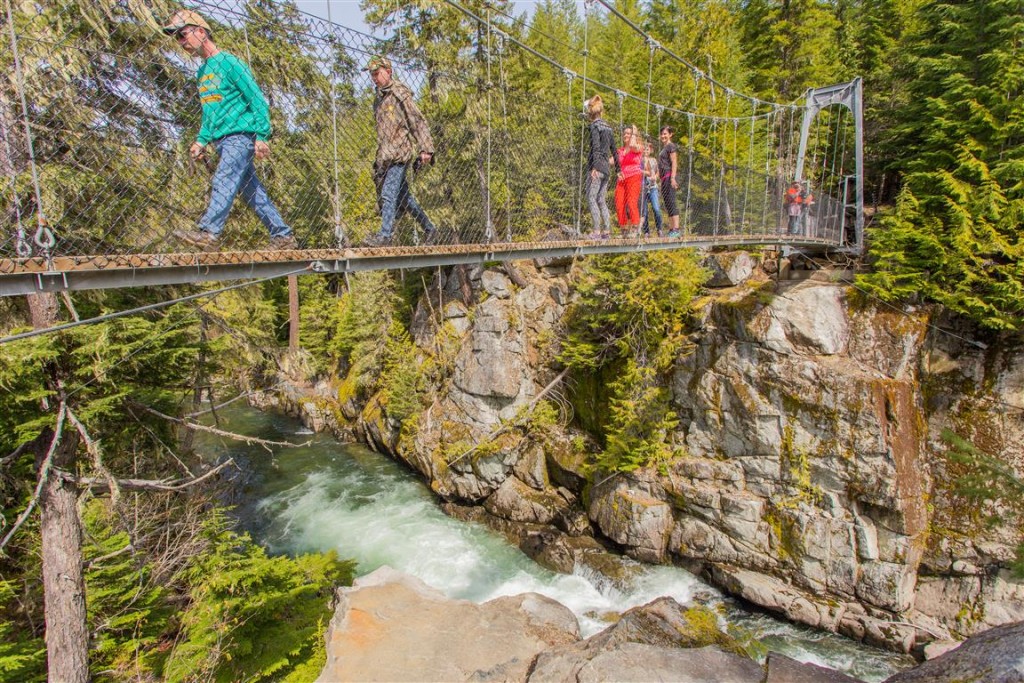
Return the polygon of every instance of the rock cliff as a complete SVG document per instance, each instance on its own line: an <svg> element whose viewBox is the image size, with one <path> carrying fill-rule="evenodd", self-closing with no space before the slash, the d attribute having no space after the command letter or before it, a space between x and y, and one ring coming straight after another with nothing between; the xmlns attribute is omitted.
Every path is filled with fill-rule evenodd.
<svg viewBox="0 0 1024 683"><path fill-rule="evenodd" d="M947 427L1020 471L1024 460L1024 416L1005 407L1024 405L1024 367L1019 338L980 339L980 333L927 308L909 313L870 306L848 286L819 277L775 283L746 255L712 259L719 288L701 300L699 325L676 359L668 384L679 423L670 437L675 457L661 468L598 477L591 466L600 436L574 428L568 403L599 405L602 377L563 377L555 360L563 316L573 297L571 263L520 263L514 267L439 274L417 306L411 331L420 355L444 366L421 413L400 423L389 416L379 397L329 408L337 394L328 380L304 397L280 393L270 399L299 413L312 426L352 434L410 464L444 500L483 507L483 515L544 564L566 571L593 556L595 540L647 563L681 562L728 592L796 621L902 651L919 651L927 642L953 640L1024 618L1024 585L1007 570L1021 529L1008 525L990 528L955 490L956 467L946 457L941 432ZM538 417L542 397L564 407L560 416Z"/></svg>

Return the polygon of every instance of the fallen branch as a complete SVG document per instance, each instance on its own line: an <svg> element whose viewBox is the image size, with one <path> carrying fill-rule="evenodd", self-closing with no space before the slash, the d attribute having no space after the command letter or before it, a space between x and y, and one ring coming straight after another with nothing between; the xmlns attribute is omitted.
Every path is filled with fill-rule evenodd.
<svg viewBox="0 0 1024 683"><path fill-rule="evenodd" d="M181 425L189 429L206 432L244 442L249 445L260 445L270 452L272 446L287 447L300 447L309 445L310 441L296 444L297 443L268 440L236 433L203 425L168 415L144 405L135 403L137 407L158 417Z"/></svg>
<svg viewBox="0 0 1024 683"><path fill-rule="evenodd" d="M14 535L29 517L37 504L43 487L48 479L52 460L62 436L64 423L67 412L66 404L61 401L54 434L49 448L40 469L37 484L33 495L25 509L8 532L0 542L0 553Z"/></svg>
<svg viewBox="0 0 1024 683"><path fill-rule="evenodd" d="M170 447L166 445L154 431L138 417L129 405L127 409L132 418L151 436L184 471L190 477L195 476L191 470L177 455Z"/></svg>
<svg viewBox="0 0 1024 683"><path fill-rule="evenodd" d="M85 563L83 567L87 570L99 563L113 558L135 549L134 545L128 542L124 547L104 555L92 559Z"/></svg>
<svg viewBox="0 0 1024 683"><path fill-rule="evenodd" d="M170 492L179 491L197 484L215 475L228 466L235 466L234 459L229 459L201 476L185 480L161 480L121 479L115 480L118 488L129 490L140 490ZM65 473L60 475L66 480L93 491L99 491L110 490L112 484L104 478L94 477L77 477Z"/></svg>
<svg viewBox="0 0 1024 683"><path fill-rule="evenodd" d="M548 393L554 389L569 372L569 368L567 367L527 404L524 410L514 419L504 423L482 440L465 452L447 464L450 467L460 461L478 449L483 444L491 441L508 429L516 424L524 417L530 414L540 400L544 398Z"/></svg>

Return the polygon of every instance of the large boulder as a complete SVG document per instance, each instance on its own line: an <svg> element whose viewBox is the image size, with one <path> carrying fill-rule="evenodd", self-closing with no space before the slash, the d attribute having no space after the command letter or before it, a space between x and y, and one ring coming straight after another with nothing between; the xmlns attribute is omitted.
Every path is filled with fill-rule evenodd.
<svg viewBox="0 0 1024 683"><path fill-rule="evenodd" d="M673 522L671 507L664 501L652 496L644 490L631 487L622 479L602 487L595 487L588 510L589 516L605 536L625 547L627 554L642 561L657 563L664 561Z"/></svg>
<svg viewBox="0 0 1024 683"><path fill-rule="evenodd" d="M552 648L538 656L529 681L639 681L662 680L701 682L705 681L760 682L764 676L761 667L747 657L738 643L718 628L717 619L710 611L697 607L685 608L673 599L666 596L644 606L628 610L617 623L585 641Z"/></svg>
<svg viewBox="0 0 1024 683"><path fill-rule="evenodd" d="M957 648L950 651L911 670L897 674L887 679L886 683L1024 683L1024 621L995 628L970 638Z"/></svg>
<svg viewBox="0 0 1024 683"><path fill-rule="evenodd" d="M524 680L536 655L548 647L577 641L579 627L572 612L553 600L534 594L500 599L479 605L466 601L449 599L419 580L384 567L356 581L354 587L338 589L338 605L327 635L327 662L318 681L335 683L343 681L419 681Z"/></svg>

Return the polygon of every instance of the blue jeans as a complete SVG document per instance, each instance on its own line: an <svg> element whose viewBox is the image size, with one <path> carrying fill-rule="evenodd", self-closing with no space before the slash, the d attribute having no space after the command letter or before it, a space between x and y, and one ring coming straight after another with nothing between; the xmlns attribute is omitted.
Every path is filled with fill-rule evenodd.
<svg viewBox="0 0 1024 683"><path fill-rule="evenodd" d="M222 233L236 195L241 194L243 199L257 215L273 237L290 235L292 231L282 218L256 175L254 164L255 135L241 133L225 136L214 143L218 153L219 161L212 180L212 188L209 206L199 223L199 228L216 236Z"/></svg>
<svg viewBox="0 0 1024 683"><path fill-rule="evenodd" d="M404 213L409 213L420 225L427 235L432 234L435 229L433 224L414 198L409 187L406 174L406 164L393 164L386 170L380 191L382 222L381 237L388 239L393 237L395 220Z"/></svg>
<svg viewBox="0 0 1024 683"><path fill-rule="evenodd" d="M655 218L656 232L661 233L663 223L660 204L660 195L658 184L645 178L641 200L641 213L644 225L643 230L643 234L649 234L649 206L653 208L653 213Z"/></svg>

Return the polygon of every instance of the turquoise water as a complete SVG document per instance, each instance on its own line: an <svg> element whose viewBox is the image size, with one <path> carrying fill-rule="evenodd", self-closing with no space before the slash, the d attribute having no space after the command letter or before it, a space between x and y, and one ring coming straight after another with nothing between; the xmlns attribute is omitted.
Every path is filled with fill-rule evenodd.
<svg viewBox="0 0 1024 683"><path fill-rule="evenodd" d="M683 603L696 601L720 609L725 619L748 630L770 648L800 660L831 667L870 681L878 681L912 664L909 659L864 646L846 638L802 628L762 615L745 611L685 570L673 567L646 567L628 588L616 587L600 577L583 572L571 575L558 574L541 567L499 535L479 525L451 519L441 511L434 496L416 475L386 456L309 431L292 418L241 407L220 414L222 426L228 430L274 440L309 443L303 447L268 450L206 435L199 441L200 451L212 460L232 455L244 471L234 508L242 526L272 552L289 554L334 549L343 557L357 560L359 575L385 565L416 576L451 597L479 602L533 590L563 603L578 616L583 634L592 635L608 624L603 618L667 595Z"/></svg>

